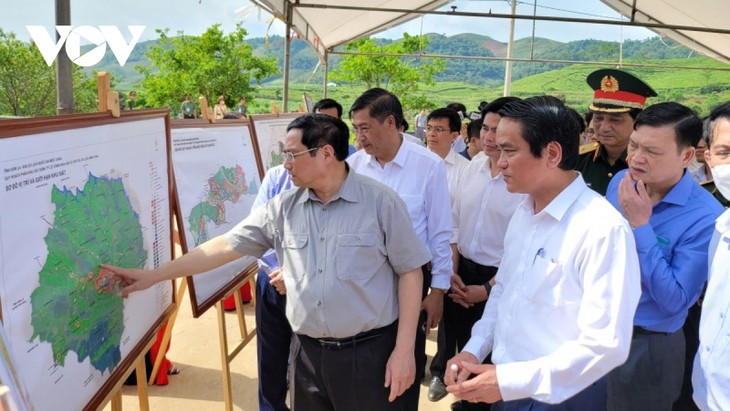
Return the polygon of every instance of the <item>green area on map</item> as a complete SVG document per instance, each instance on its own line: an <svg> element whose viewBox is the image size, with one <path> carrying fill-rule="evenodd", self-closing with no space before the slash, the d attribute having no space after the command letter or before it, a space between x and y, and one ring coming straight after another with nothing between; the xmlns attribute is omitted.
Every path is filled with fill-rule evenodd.
<svg viewBox="0 0 730 411"><path fill-rule="evenodd" d="M39 274L39 285L31 294L33 333L30 340L38 339L51 344L54 362L63 366L70 351L75 352L80 363L88 357L92 366L101 372L113 370L121 360L120 344L124 328L123 299L117 295L110 273L101 271L97 265L102 263L131 268L143 268L148 255L143 246L143 236L138 214L134 210L121 179L100 177L90 174L82 190L73 190L53 186L51 194L51 202L55 208L52 226L44 239L49 254Z"/></svg>
<svg viewBox="0 0 730 411"><path fill-rule="evenodd" d="M226 223L226 214L225 201L236 203L243 194L256 193L255 182L250 184L246 182L244 169L239 165L233 167L220 167L216 174L209 178L204 200L193 207L188 217L188 221L195 247L210 239L208 224L220 225Z"/></svg>

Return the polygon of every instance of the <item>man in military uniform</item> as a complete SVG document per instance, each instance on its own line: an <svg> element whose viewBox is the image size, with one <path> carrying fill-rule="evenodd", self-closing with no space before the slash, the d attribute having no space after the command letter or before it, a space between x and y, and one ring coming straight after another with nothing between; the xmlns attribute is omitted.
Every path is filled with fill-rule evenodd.
<svg viewBox="0 0 730 411"><path fill-rule="evenodd" d="M587 83L594 91L594 99L589 108L593 114L593 129L599 140L580 147L579 154L579 159L576 170L580 171L588 186L605 197L610 179L619 171L628 167L626 160L628 142L633 130L633 122L636 117L643 109L647 97L653 97L657 96L656 92L647 84L633 75L625 71L614 69L601 69L588 74Z"/></svg>

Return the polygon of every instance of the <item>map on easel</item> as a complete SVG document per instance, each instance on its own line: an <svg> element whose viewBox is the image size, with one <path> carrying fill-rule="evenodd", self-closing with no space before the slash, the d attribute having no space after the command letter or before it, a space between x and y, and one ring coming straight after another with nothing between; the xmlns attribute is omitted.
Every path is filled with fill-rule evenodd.
<svg viewBox="0 0 730 411"><path fill-rule="evenodd" d="M118 286L107 271L98 269L101 263L134 268L155 268L171 259L170 197L166 111L152 110L112 119L106 114L54 117L0 122L0 148L0 237L0 295L3 325L7 333L11 353L26 384L34 409L41 411L60 409L94 409L132 364L150 338L173 308L173 282L164 282L124 299L117 295Z"/></svg>
<svg viewBox="0 0 730 411"><path fill-rule="evenodd" d="M248 216L261 184L261 167L257 159L257 147L251 136L248 125L244 122L193 127L187 127L187 123L173 122L172 135L172 153L177 199L182 236L183 252L187 252L206 241L225 233ZM188 278L193 314L196 318L218 301L247 275L257 270L256 259L252 257L244 257L214 270Z"/></svg>
<svg viewBox="0 0 730 411"><path fill-rule="evenodd" d="M260 157L265 171L272 167L283 163L282 153L284 146L284 141L287 133L286 130L288 126L293 120L302 115L302 113L286 113L278 115L251 115L251 126L260 150Z"/></svg>

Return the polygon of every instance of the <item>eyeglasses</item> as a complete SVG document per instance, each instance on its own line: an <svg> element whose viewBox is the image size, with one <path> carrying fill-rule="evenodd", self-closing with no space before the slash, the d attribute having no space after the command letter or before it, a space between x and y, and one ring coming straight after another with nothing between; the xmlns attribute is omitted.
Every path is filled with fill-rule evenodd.
<svg viewBox="0 0 730 411"><path fill-rule="evenodd" d="M312 148L300 152L294 153L287 151L282 152L282 154L284 162L294 163L296 158L297 157L303 154L314 151L322 147L320 146Z"/></svg>
<svg viewBox="0 0 730 411"><path fill-rule="evenodd" d="M585 137L592 137L594 134L594 129L592 128L587 128L583 133Z"/></svg>
<svg viewBox="0 0 730 411"><path fill-rule="evenodd" d="M435 132L439 134L450 130L445 129L442 127L437 127L427 126L425 130L428 132L432 132L431 131Z"/></svg>

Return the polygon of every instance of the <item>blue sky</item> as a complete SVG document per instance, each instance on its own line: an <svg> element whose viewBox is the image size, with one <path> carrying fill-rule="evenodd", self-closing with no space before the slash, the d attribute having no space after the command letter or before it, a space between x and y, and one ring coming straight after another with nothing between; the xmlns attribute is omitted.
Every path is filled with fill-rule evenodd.
<svg viewBox="0 0 730 411"><path fill-rule="evenodd" d="M245 13L243 24L251 37L260 37L267 33L283 35L284 24L276 20L269 29L269 14L260 11L247 0L130 0L119 1L99 0L71 0L72 25L116 25L127 36L126 25L142 25L147 26L141 40L155 39L157 28L169 28L173 33L182 30L187 34L198 35L214 23L220 23L224 31L230 31ZM487 35L500 41L508 41L508 20L436 16L425 16L382 33L377 37L400 38L404 31L413 34L434 32L447 35L469 32ZM53 1L25 0L0 0L0 27L5 31L12 31L23 40L30 40L25 25L43 25L49 29L53 27L55 19ZM588 38L617 41L622 37L626 39L642 39L655 35L647 29L626 28L622 30L617 26L593 26L563 23L536 22L535 35L561 41L570 41ZM619 15L598 0L538 0L537 13L541 15L619 19ZM461 0L451 3L460 11L510 13L510 3L505 0ZM515 38L529 37L532 32L532 21L517 21ZM517 14L533 14L533 0L518 3Z"/></svg>

